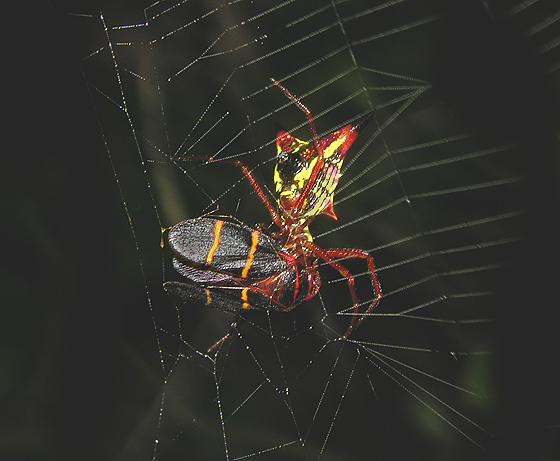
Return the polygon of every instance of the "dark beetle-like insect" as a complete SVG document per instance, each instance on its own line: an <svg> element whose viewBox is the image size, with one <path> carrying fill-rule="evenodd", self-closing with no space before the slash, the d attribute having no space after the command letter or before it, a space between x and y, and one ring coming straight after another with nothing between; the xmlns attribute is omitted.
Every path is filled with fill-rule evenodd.
<svg viewBox="0 0 560 461"><path fill-rule="evenodd" d="M164 288L170 293L181 298L185 301L235 312L247 309L264 309L269 308L282 311L288 310L315 295L320 283L316 272L308 271L275 240L263 232L231 222L212 218L199 218L184 221L173 227L169 234L169 242L174 253L173 266L181 275L195 283L167 282Z"/></svg>

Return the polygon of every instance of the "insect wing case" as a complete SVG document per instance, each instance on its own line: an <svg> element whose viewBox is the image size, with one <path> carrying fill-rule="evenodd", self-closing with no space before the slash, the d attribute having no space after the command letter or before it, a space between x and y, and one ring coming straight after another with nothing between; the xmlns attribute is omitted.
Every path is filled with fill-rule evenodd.
<svg viewBox="0 0 560 461"><path fill-rule="evenodd" d="M268 236L248 227L225 221L208 218L199 218L180 222L169 231L169 241L174 254L173 265L180 274L197 283L218 283L232 277L250 279L259 279L268 277L289 268L289 263L278 254L282 252L282 247L274 240ZM247 259L252 258L247 273Z"/></svg>

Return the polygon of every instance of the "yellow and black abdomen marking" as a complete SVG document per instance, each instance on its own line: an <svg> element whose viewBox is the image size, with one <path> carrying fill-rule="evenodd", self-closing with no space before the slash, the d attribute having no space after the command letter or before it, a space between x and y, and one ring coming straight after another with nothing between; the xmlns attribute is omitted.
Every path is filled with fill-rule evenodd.
<svg viewBox="0 0 560 461"><path fill-rule="evenodd" d="M356 137L352 130L354 125L350 125L319 140L323 151L323 165L314 181L310 190L299 211L300 222L304 222L321 214L325 214L336 219L333 209L333 196L341 174L340 172L346 151ZM274 177L280 207L288 213L296 203L312 175L315 166L319 158L319 154L313 143L307 143L292 137L284 132L277 141L277 164ZM292 141L289 145L290 149L286 150L286 139Z"/></svg>
<svg viewBox="0 0 560 461"><path fill-rule="evenodd" d="M324 214L332 218L337 219L333 209L334 192L340 178L342 166L346 153L357 137L360 130L371 118L373 114L369 114L357 121L323 137L318 141L319 149L322 149L323 164L300 208L297 217L302 224L319 215ZM280 208L285 216L290 215L290 211L296 204L312 176L313 170L319 158L320 153L313 142L303 142L283 130L277 133L276 143L277 151L277 163L274 178Z"/></svg>

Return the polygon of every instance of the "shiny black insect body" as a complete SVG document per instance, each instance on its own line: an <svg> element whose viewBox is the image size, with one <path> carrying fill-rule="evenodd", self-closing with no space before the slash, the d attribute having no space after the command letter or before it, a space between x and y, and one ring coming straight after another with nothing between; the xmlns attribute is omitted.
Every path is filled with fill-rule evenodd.
<svg viewBox="0 0 560 461"><path fill-rule="evenodd" d="M163 287L170 294L186 303L207 306L233 312L254 309L272 309L282 311L288 311L310 297L314 296L319 287L316 272L310 272L288 253L283 248L276 240L258 230L220 219L206 218L200 218L183 221L169 231L169 241L174 254L173 265L177 272L193 283L167 281Z"/></svg>

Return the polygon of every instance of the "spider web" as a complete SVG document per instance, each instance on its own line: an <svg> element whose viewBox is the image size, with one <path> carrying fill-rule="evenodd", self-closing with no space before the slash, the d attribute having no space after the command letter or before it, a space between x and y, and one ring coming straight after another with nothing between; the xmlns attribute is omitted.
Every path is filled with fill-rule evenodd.
<svg viewBox="0 0 560 461"><path fill-rule="evenodd" d="M533 127L527 117L516 121L504 96L515 85L499 72L502 61L483 77L470 66L483 66L466 47L482 54L492 36L461 38L464 11L448 11L441 2L292 1L278 2L237 0L226 3L192 1L158 2L140 7L119 1L93 7L72 3L65 18L77 37L75 45L119 195L115 205L124 208L130 231L118 264L134 294L122 303L125 321L140 326L150 362L139 376L150 384L135 383L154 399L150 407L134 411L136 426L127 428L128 442L111 454L118 459L476 459L489 455L511 439L502 420L500 333L497 321L525 300L516 259L527 237L528 177L524 160L527 139L514 130ZM180 308L164 295L162 283L181 278L172 270L169 246L160 244L162 230L182 220L205 215L229 215L249 225L270 221L266 211L238 169L230 165L181 160L182 155L239 159L248 165L263 188L271 188L275 156L273 122L279 122L301 140L311 138L306 116L269 81L272 76L297 96L312 112L319 135L329 133L375 109L373 121L363 130L347 157L335 198L336 222L322 216L310 227L316 243L323 248L362 248L373 255L384 295L378 307L346 341L340 339L350 320L352 304L345 279L324 264L319 267L323 284L318 296L287 313L248 313L225 341L210 353L207 349L227 333L236 318L222 311ZM360 261L342 260L355 276L362 311L371 303L373 295L365 265ZM514 24L529 5L500 11L500 21ZM472 11L493 25L497 15L482 3ZM553 60L544 66L551 76L558 71Z"/></svg>

